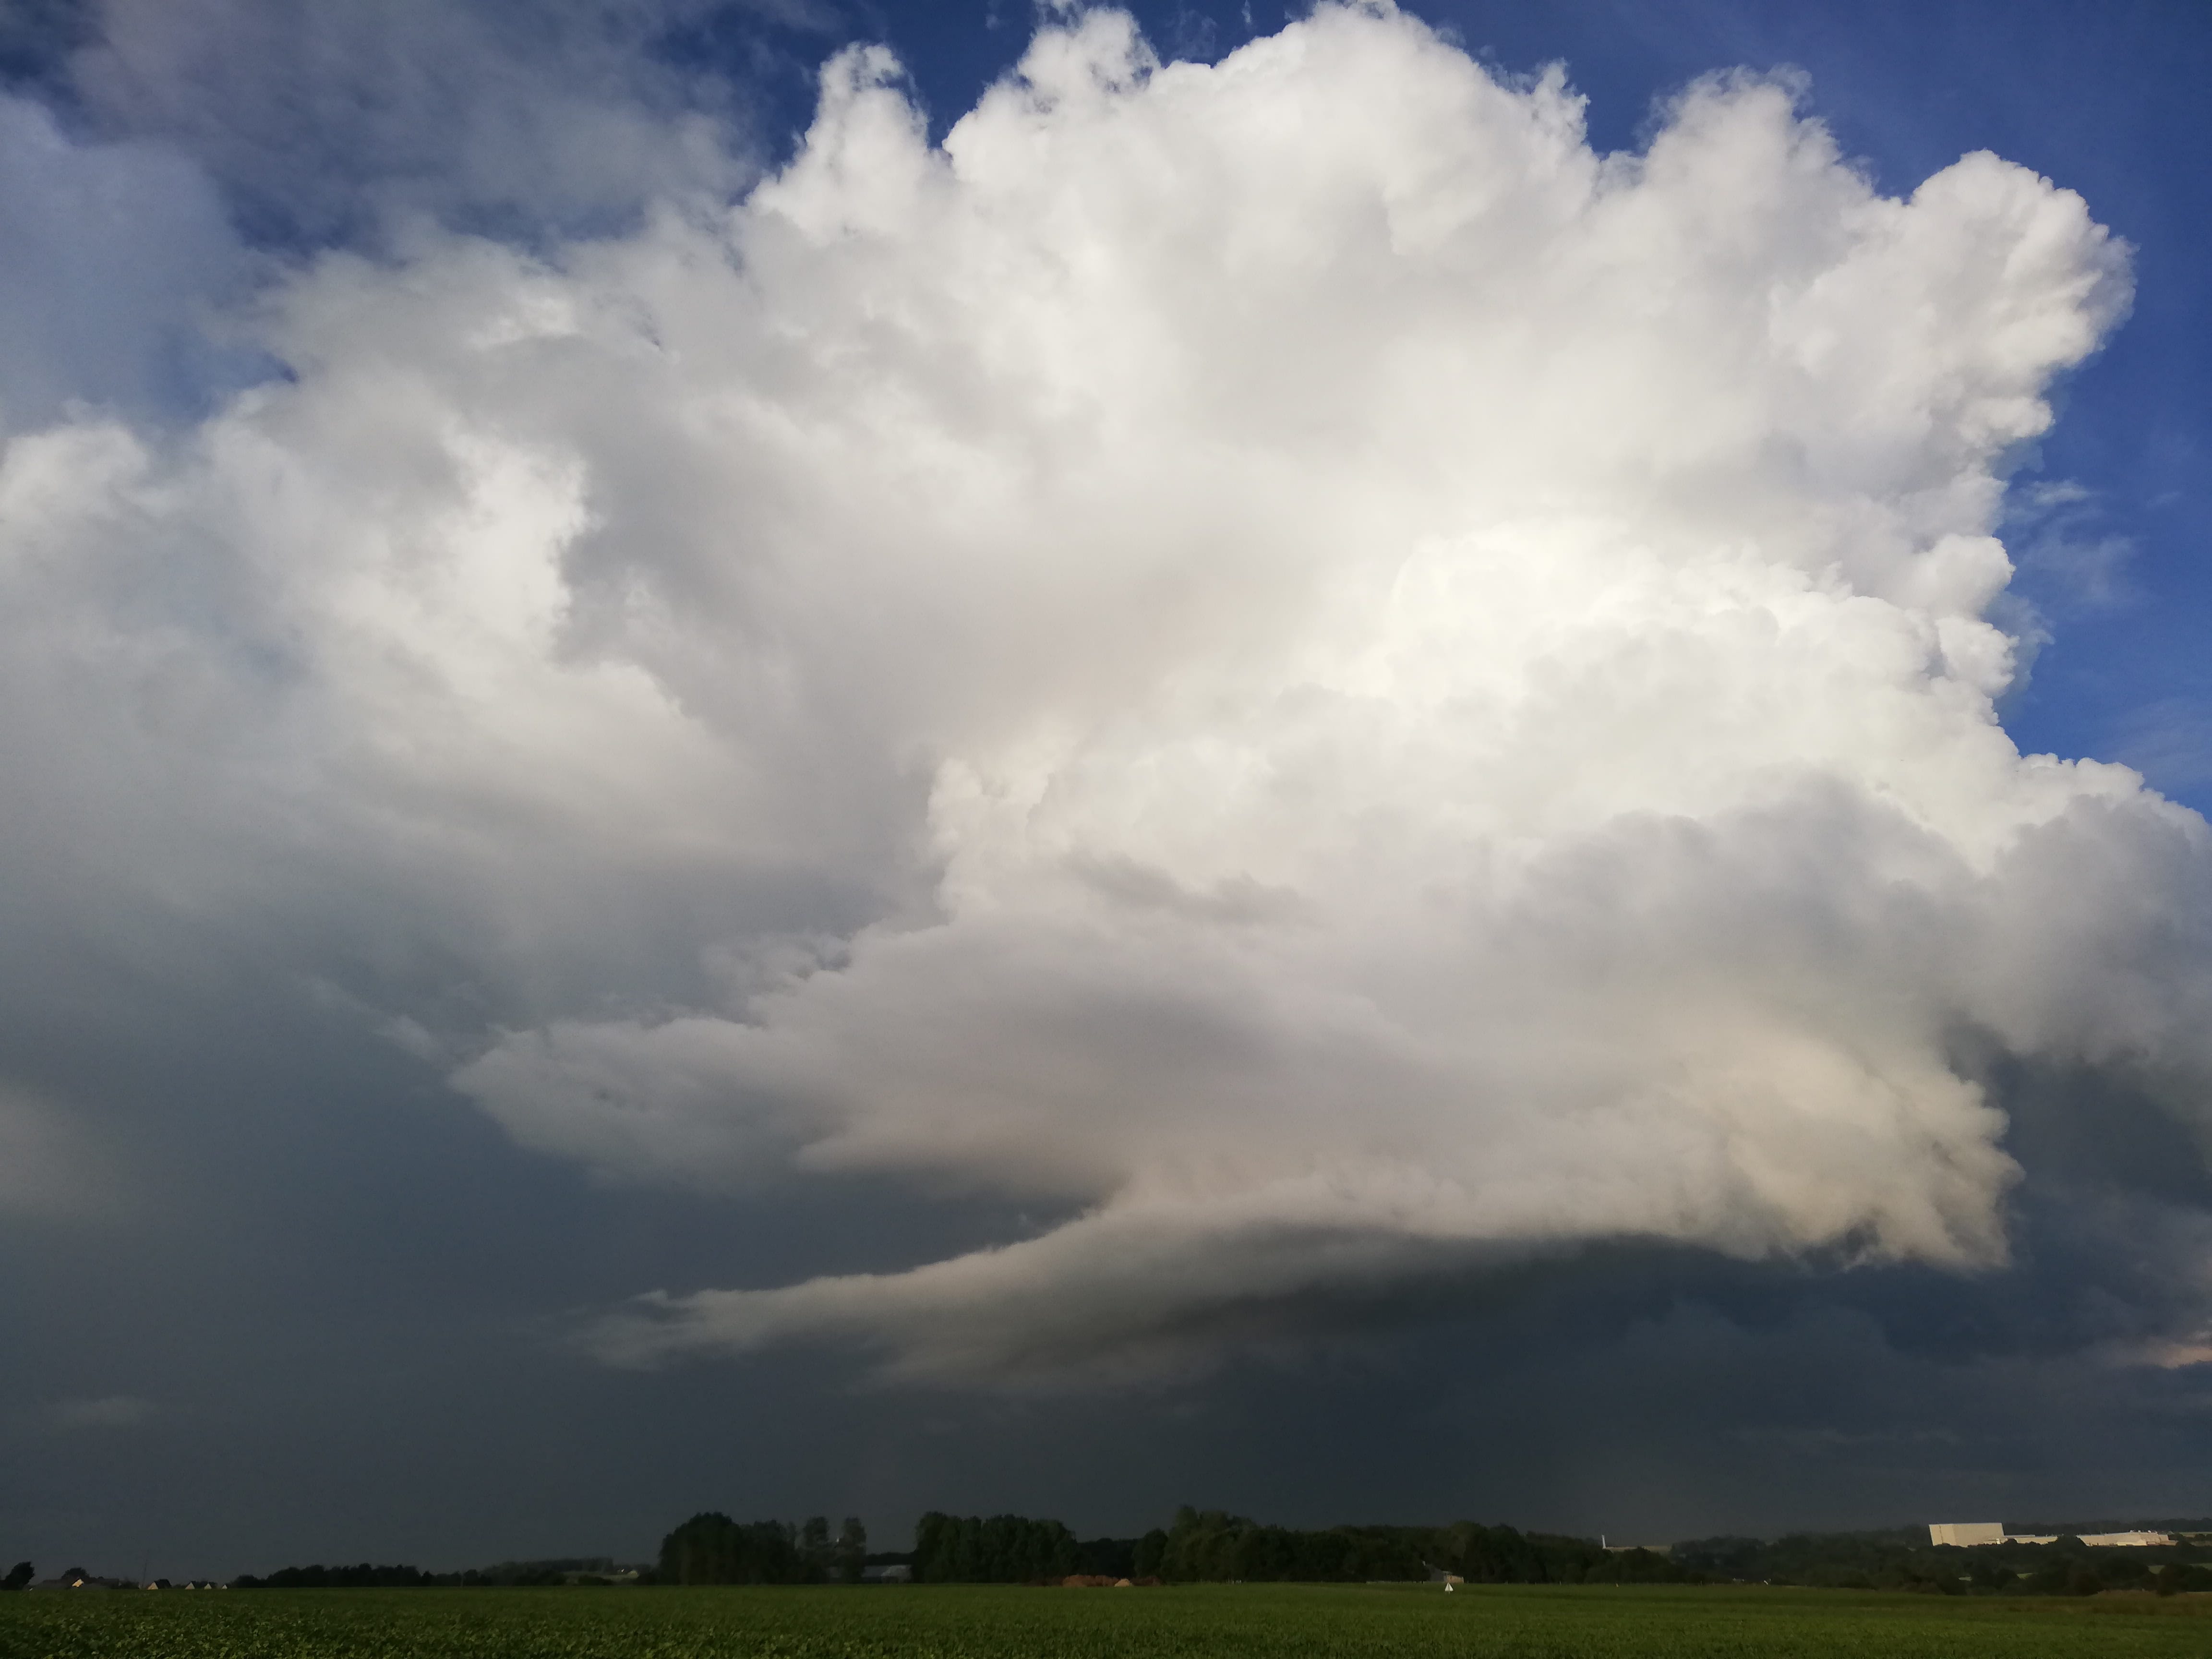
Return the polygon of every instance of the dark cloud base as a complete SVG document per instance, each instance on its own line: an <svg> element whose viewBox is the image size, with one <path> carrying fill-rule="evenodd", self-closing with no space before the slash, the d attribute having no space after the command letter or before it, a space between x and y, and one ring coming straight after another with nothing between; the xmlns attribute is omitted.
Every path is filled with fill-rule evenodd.
<svg viewBox="0 0 2212 1659"><path fill-rule="evenodd" d="M2037 1126L2038 1101L2088 1084L2066 1076L2011 1079L2027 1178L2015 1200L2016 1264L1993 1273L1735 1263L1690 1251L1606 1247L1356 1303L1279 1304L1254 1314L1245 1357L1202 1379L1133 1391L997 1397L873 1386L859 1356L803 1352L641 1373L605 1370L566 1347L578 1315L647 1285L787 1282L817 1273L889 1269L1028 1232L1051 1220L844 1183L744 1204L597 1185L564 1164L520 1154L412 1060L264 984L258 1024L161 1030L95 1069L16 1043L10 1057L125 1106L111 1125L133 1197L124 1217L94 1224L9 1225L9 1258L40 1265L0 1290L0 1319L54 1340L9 1345L0 1365L8 1482L0 1534L18 1553L124 1560L149 1551L171 1576L263 1569L295 1559L406 1559L438 1565L579 1552L642 1555L672 1522L702 1507L751 1514L859 1512L889 1542L923 1509L1054 1513L1086 1534L1140 1531L1188 1500L1293 1522L1463 1517L1656 1537L1903 1523L1941 1515L2158 1514L2198 1510L2212 1407L2201 1370L2118 1364L2115 1352L2166 1328L2193 1300L2149 1267L2146 1237L2204 1176L2152 1127L2086 1149ZM58 1405L124 1395L149 1403L143 1421L63 1425ZM2097 1191L2110 1224L2085 1231L2083 1188Z"/></svg>

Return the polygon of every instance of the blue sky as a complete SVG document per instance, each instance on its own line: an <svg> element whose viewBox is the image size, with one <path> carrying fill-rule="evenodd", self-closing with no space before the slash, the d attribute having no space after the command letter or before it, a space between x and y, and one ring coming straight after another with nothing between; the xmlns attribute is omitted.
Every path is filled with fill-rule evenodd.
<svg viewBox="0 0 2212 1659"><path fill-rule="evenodd" d="M1151 103L1110 19L993 4L60 0L0 15L0 1248L24 1267L0 1288L0 1559L217 1574L312 1559L641 1556L690 1512L861 1515L884 1547L923 1509L1058 1514L1082 1534L1139 1533L1187 1500L1299 1523L1455 1517L1654 1538L2001 1514L2012 1522L2201 1514L2212 1355L2212 836L2118 775L2025 765L1989 735L1990 702L2023 752L2124 762L2185 809L2212 808L2208 490L2212 18L2198 5L1434 4L1308 21L1306 54ZM1158 57L1217 62L1306 12L1137 4ZM1060 82L977 123L957 168L930 149L1056 21ZM1556 131L1560 63L1596 150L1673 158L1612 173ZM1796 75L1846 163L1821 159L1769 78ZM880 41L907 76L845 58L810 149L824 60ZM2002 436L2046 397L2057 421L2030 446ZM2016 569L1993 598L1990 527Z"/></svg>

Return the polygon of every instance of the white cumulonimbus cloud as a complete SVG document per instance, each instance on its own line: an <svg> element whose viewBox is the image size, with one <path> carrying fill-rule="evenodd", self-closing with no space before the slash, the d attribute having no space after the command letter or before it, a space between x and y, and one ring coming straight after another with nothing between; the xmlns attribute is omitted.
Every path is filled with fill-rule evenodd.
<svg viewBox="0 0 2212 1659"><path fill-rule="evenodd" d="M872 1347L896 1375L960 1380L1182 1364L1275 1307L1602 1239L1972 1267L2003 1259L2013 1164L1975 1060L1993 1053L2134 1068L2188 1112L2212 1068L2206 825L2118 768L2019 755L1993 710L2018 667L2001 627L2002 466L2049 423L2048 386L2094 349L2127 303L2126 258L2074 195L1990 155L1969 155L1899 200L1879 194L1776 81L1723 76L1686 92L1641 155L1596 155L1562 76L1511 84L1390 9L1329 7L1212 65L1157 63L1125 15L1094 11L1041 31L1020 66L934 145L881 50L839 56L797 159L726 212L672 206L634 234L536 256L428 231L395 263L327 258L269 297L261 341L294 374L164 440L88 417L14 441L0 477L16 709L69 706L98 745L46 744L19 711L9 733L87 815L189 754L169 822L53 856L123 860L167 902L283 917L469 964L503 1012L452 1077L520 1141L623 1177L732 1188L863 1172L1012 1199L1059 1219L1028 1240L901 1272L648 1298L596 1331L616 1359L821 1340ZM115 596L193 559L221 613Z"/></svg>

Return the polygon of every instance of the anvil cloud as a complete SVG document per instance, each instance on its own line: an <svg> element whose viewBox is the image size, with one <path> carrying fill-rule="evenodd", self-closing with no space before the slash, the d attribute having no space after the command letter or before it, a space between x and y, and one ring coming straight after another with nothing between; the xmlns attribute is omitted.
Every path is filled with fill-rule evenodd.
<svg viewBox="0 0 2212 1659"><path fill-rule="evenodd" d="M1328 7L1212 64L1161 64L1119 13L1070 16L935 144L884 51L840 54L798 156L727 209L672 198L633 232L526 252L421 226L386 259L327 255L264 294L252 343L290 371L166 434L85 415L17 434L0 465L9 742L49 805L15 832L94 890L288 939L520 1142L621 1179L726 1189L883 1176L1030 1206L1032 1236L903 1271L649 1297L592 1328L618 1361L801 1340L859 1344L896 1375L945 1381L1139 1375L1200 1362L1271 1314L1604 1240L1973 1271L2004 1261L2015 1165L1989 1078L2001 1060L2108 1071L2203 1133L2212 1065L2212 850L2204 823L2118 767L2019 754L1996 709L2024 667L2000 525L2007 470L2049 424L2053 380L2094 351L2128 305L2127 254L2069 191L1983 153L1891 199L1852 167L1785 81L1723 76L1683 93L1640 155L1596 155L1562 76L1512 83L1394 11ZM468 996L428 991L397 960L441 962ZM157 824L120 807L154 787L173 805Z"/></svg>

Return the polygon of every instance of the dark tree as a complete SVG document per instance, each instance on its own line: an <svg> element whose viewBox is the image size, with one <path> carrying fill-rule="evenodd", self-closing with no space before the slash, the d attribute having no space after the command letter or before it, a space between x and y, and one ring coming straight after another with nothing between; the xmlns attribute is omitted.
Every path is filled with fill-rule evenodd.
<svg viewBox="0 0 2212 1659"><path fill-rule="evenodd" d="M0 1582L0 1590L15 1591L24 1589L34 1576L34 1568L30 1561L22 1561L15 1565Z"/></svg>
<svg viewBox="0 0 2212 1659"><path fill-rule="evenodd" d="M801 1526L798 1545L799 1554L810 1578L824 1579L830 1577L834 1565L829 1523L826 1517L818 1516L807 1519Z"/></svg>
<svg viewBox="0 0 2212 1659"><path fill-rule="evenodd" d="M682 1524L663 1540L655 1578L661 1584L792 1583L806 1582L809 1573L791 1528L771 1521L742 1525L719 1513L701 1513Z"/></svg>
<svg viewBox="0 0 2212 1659"><path fill-rule="evenodd" d="M917 1522L913 1570L917 1583L1045 1583L1073 1573L1077 1542L1060 1522L1016 1516L957 1517L931 1511Z"/></svg>
<svg viewBox="0 0 2212 1659"><path fill-rule="evenodd" d="M1137 1577L1156 1577L1160 1576L1170 1535L1164 1529L1153 1528L1137 1541L1133 1554L1132 1576Z"/></svg>
<svg viewBox="0 0 2212 1659"><path fill-rule="evenodd" d="M842 1522L835 1547L836 1575L842 1583L858 1583L861 1578L866 1555L866 1535L865 1527L858 1517L848 1516Z"/></svg>

